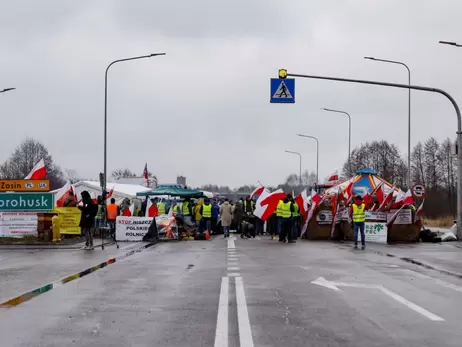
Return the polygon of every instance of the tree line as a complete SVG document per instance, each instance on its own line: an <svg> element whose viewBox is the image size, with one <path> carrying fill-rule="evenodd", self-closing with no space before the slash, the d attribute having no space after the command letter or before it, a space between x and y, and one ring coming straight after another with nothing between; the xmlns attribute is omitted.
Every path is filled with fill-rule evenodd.
<svg viewBox="0 0 462 347"><path fill-rule="evenodd" d="M455 142L448 138L440 142L432 137L423 142L418 142L414 147L411 153L411 186L415 184L422 184L426 187L427 195L424 206L424 214L431 217L445 215L454 215L456 211L456 184L457 166L455 151ZM407 159L401 154L397 145L381 140L368 142L354 149L351 153L351 167L353 172L365 168L369 168L375 170L379 176L405 190L413 187L407 187L407 180L408 170ZM348 177L348 159L343 166L343 176Z"/></svg>

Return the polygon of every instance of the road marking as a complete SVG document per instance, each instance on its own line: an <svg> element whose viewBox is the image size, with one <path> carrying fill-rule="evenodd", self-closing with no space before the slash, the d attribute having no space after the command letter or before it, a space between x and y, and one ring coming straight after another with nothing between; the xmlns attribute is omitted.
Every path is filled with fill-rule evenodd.
<svg viewBox="0 0 462 347"><path fill-rule="evenodd" d="M406 306L410 309L424 316L433 321L444 321L444 319L438 316L415 304L381 285L373 285L357 283L351 283L337 282L329 281L322 277L321 277L311 282L311 283L338 291L340 291L339 287L349 287L362 288L377 289L386 295L392 298Z"/></svg>
<svg viewBox="0 0 462 347"><path fill-rule="evenodd" d="M235 249L235 240L233 239L228 239L228 249Z"/></svg>
<svg viewBox="0 0 462 347"><path fill-rule="evenodd" d="M238 272L232 272L228 273L228 276L231 277L239 277L240 275L240 273Z"/></svg>
<svg viewBox="0 0 462 347"><path fill-rule="evenodd" d="M237 262L228 262L228 266L237 266L240 264Z"/></svg>
<svg viewBox="0 0 462 347"><path fill-rule="evenodd" d="M228 259L231 259L229 260L234 259L236 259L234 260L238 259L238 256L236 255L228 255Z"/></svg>
<svg viewBox="0 0 462 347"><path fill-rule="evenodd" d="M248 312L243 283L242 277L236 277L235 280L236 292L237 310L239 333L240 347L254 347Z"/></svg>
<svg viewBox="0 0 462 347"><path fill-rule="evenodd" d="M228 317L229 295L229 277L222 277L218 308L215 340L214 347L228 347Z"/></svg>
<svg viewBox="0 0 462 347"><path fill-rule="evenodd" d="M227 270L230 271L239 271L240 269L240 267L235 266L233 267L228 267Z"/></svg>
<svg viewBox="0 0 462 347"><path fill-rule="evenodd" d="M456 285L439 279L428 276L412 270L406 269L402 269L402 271L413 275L421 279L430 280L435 282L442 286L453 290L462 293L462 287Z"/></svg>

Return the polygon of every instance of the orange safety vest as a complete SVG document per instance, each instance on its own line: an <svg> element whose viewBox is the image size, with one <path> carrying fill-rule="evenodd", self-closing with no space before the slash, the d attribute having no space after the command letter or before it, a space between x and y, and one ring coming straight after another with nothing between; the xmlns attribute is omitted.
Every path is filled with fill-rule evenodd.
<svg viewBox="0 0 462 347"><path fill-rule="evenodd" d="M118 215L117 210L118 212L118 206L115 204L110 204L106 206L107 214L107 219L110 220L116 220L116 219Z"/></svg>

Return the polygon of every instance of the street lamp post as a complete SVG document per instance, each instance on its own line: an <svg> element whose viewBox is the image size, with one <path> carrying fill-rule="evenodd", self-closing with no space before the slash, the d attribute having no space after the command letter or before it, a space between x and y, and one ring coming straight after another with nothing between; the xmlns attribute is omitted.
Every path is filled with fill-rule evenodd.
<svg viewBox="0 0 462 347"><path fill-rule="evenodd" d="M107 83L108 71L111 66L116 63L127 61L135 60L154 57L155 56L166 55L166 53L156 53L147 55L121 59L116 60L110 63L107 68L105 74L105 95L104 118L104 173L103 192L103 196L107 189ZM105 204L105 199L103 199L103 200Z"/></svg>
<svg viewBox="0 0 462 347"><path fill-rule="evenodd" d="M319 182L319 141L316 137L308 135L301 134L297 134L297 136L314 139L316 141L317 147L316 145L317 150L316 159L316 186Z"/></svg>
<svg viewBox="0 0 462 347"><path fill-rule="evenodd" d="M300 153L298 152L291 151L287 150L285 150L285 152L298 155L300 159L300 163L299 172L300 173L299 178L299 184L301 187L302 183L301 179L302 171L302 157Z"/></svg>
<svg viewBox="0 0 462 347"><path fill-rule="evenodd" d="M321 109L330 112L340 113L348 116L349 124L349 134L348 153L348 174L350 178L352 174L351 165L351 117L347 112L339 110L324 108Z"/></svg>
<svg viewBox="0 0 462 347"><path fill-rule="evenodd" d="M15 88L6 88L2 90L0 90L0 93L8 92L9 91L17 89Z"/></svg>
<svg viewBox="0 0 462 347"><path fill-rule="evenodd" d="M408 175L407 179L408 189L412 188L411 187L411 89L409 86L408 93ZM405 63L397 61L389 60L379 59L372 57L363 57L366 59L381 62L396 64L404 66L408 72L408 85L411 86L411 72L409 68Z"/></svg>

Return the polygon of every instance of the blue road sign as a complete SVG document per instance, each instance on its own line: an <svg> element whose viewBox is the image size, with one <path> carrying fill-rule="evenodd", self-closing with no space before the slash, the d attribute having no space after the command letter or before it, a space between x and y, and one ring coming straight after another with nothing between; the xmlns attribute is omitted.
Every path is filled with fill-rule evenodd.
<svg viewBox="0 0 462 347"><path fill-rule="evenodd" d="M270 85L270 103L295 103L295 79L286 79L272 78Z"/></svg>

